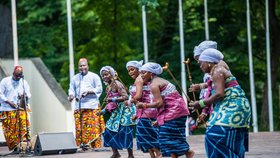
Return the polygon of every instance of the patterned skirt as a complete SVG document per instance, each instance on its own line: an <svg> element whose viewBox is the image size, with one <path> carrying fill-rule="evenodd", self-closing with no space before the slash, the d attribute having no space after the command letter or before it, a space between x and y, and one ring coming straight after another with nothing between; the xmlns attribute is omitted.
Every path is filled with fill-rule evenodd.
<svg viewBox="0 0 280 158"><path fill-rule="evenodd" d="M96 113L102 111L99 109L83 109L82 108L81 113L77 110L74 112L75 121L76 133L76 143L78 147L79 145L80 147L81 143L90 145L93 148L98 148L102 147L102 141L101 137L105 127L104 119L102 115L98 116ZM80 113L82 116L80 119ZM80 120L81 118L81 122Z"/></svg>
<svg viewBox="0 0 280 158"><path fill-rule="evenodd" d="M187 117L185 116L183 117L182 117L165 122L164 124L159 127L159 137L160 149L162 153L163 156L171 156L171 154L175 154L178 156L184 155L189 149L189 145L186 140L186 134L185 130L186 126L186 121Z"/></svg>
<svg viewBox="0 0 280 158"><path fill-rule="evenodd" d="M159 145L158 136L159 130L157 127L153 127L151 121L147 118L140 118L138 124L137 123L136 133L137 145L138 149L141 149L144 153L148 152L148 149L156 148L159 149ZM151 118L152 121L154 121L157 119Z"/></svg>
<svg viewBox="0 0 280 158"><path fill-rule="evenodd" d="M21 110L19 110L14 111L3 111L2 114L2 126L7 145L8 145L9 150L12 150L17 147L17 146L21 141L24 142L30 141L30 123L25 111Z"/></svg>
<svg viewBox="0 0 280 158"><path fill-rule="evenodd" d="M132 149L133 147L133 141L134 129L134 125L128 126L121 126L120 124L119 131L117 132L112 131L107 128L105 129L104 136L104 146L107 147L111 147L114 149L120 149L120 150L124 148L127 149Z"/></svg>
<svg viewBox="0 0 280 158"><path fill-rule="evenodd" d="M205 138L205 144L207 156L209 158L217 158L215 157L224 158L244 158L245 155L246 145L248 145L248 132L247 128L235 128L231 127L219 126L214 125L207 128Z"/></svg>

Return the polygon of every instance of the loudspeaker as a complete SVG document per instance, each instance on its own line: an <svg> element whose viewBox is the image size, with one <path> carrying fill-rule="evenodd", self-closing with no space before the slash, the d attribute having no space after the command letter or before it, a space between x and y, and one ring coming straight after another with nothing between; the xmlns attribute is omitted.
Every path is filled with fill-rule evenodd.
<svg viewBox="0 0 280 158"><path fill-rule="evenodd" d="M75 153L77 152L77 148L76 144L75 139L72 132L65 132L61 133L43 133L38 135L36 141L34 148L34 154L37 155L57 154L64 154L71 153Z"/></svg>

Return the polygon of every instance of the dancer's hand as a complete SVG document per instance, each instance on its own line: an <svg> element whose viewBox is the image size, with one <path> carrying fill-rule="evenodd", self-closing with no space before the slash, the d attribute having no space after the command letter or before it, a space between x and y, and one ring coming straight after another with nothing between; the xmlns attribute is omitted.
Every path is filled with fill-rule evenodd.
<svg viewBox="0 0 280 158"><path fill-rule="evenodd" d="M125 106L133 106L131 105L136 103L136 102L134 98L130 98L129 100L125 100L124 103Z"/></svg>
<svg viewBox="0 0 280 158"><path fill-rule="evenodd" d="M133 97L130 99L131 104L134 103L134 104L137 103L137 99L136 101Z"/></svg>
<svg viewBox="0 0 280 158"><path fill-rule="evenodd" d="M153 128L154 127L158 127L158 123L159 122L155 121L153 122L152 123Z"/></svg>
<svg viewBox="0 0 280 158"><path fill-rule="evenodd" d="M132 121L135 121L137 118L136 114L135 116L134 114L131 118Z"/></svg>
<svg viewBox="0 0 280 158"><path fill-rule="evenodd" d="M128 106L128 100L125 100L124 103L125 106Z"/></svg>
<svg viewBox="0 0 280 158"><path fill-rule="evenodd" d="M199 101L193 101L195 102L190 102L189 105L189 109L193 111L192 112L199 108L200 108Z"/></svg>
<svg viewBox="0 0 280 158"><path fill-rule="evenodd" d="M147 108L147 104L142 102L137 102L136 107L139 109L146 109Z"/></svg>
<svg viewBox="0 0 280 158"><path fill-rule="evenodd" d="M189 92L195 92L200 90L200 84L192 84L191 86L190 84Z"/></svg>
<svg viewBox="0 0 280 158"><path fill-rule="evenodd" d="M198 116L197 121L197 123L199 123L203 122L204 118L205 119L207 115L208 114L202 113Z"/></svg>

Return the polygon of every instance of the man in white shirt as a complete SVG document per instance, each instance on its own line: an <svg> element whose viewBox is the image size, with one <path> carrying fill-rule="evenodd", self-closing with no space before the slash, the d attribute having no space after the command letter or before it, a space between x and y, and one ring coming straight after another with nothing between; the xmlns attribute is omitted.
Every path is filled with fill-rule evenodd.
<svg viewBox="0 0 280 158"><path fill-rule="evenodd" d="M22 142L30 141L30 124L27 113L28 105L28 101L31 97L30 88L26 80L24 80L23 73L23 66L15 66L13 73L13 75L2 79L0 86L0 101L1 103L0 110L2 113L2 126L4 134L9 150L17 150L17 146Z"/></svg>
<svg viewBox="0 0 280 158"><path fill-rule="evenodd" d="M76 142L77 146L79 146L84 150L86 150L86 147L90 146L93 148L100 148L102 145L101 134L104 130L105 126L103 116L98 114L102 111L99 102L99 98L102 93L102 85L100 77L96 74L87 70L89 70L88 62L86 58L81 58L79 61L79 69L80 73L76 74L73 78L70 83L68 92L69 96L69 101L71 102L75 100L75 108L74 112L76 131Z"/></svg>

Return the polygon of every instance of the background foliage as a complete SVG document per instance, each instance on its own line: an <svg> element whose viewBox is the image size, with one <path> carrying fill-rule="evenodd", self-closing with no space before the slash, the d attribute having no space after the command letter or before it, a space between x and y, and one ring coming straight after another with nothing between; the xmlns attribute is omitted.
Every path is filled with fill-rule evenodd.
<svg viewBox="0 0 280 158"><path fill-rule="evenodd" d="M130 60L143 60L143 54L142 25L141 5L146 3L149 52L149 60L157 62L163 65L168 61L170 65L170 69L177 77L180 81L180 54L178 18L178 1L174 0L163 0L159 1L153 0L101 0L72 0L72 13L74 40L75 65L80 57L85 57L89 59L90 70L94 72L99 73L100 68L105 65L112 65L118 72L123 81L128 85L133 82L128 76L125 67L126 62ZM49 1L33 0L18 0L17 4L19 51L20 57L41 57L44 62L60 84L67 92L69 81L69 69L66 0ZM210 39L218 42L218 49L222 51L225 56L225 60L229 65L233 74L237 77L239 82L246 92L249 99L250 97L248 55L246 20L246 2L243 0L227 1L221 0L208 0L208 11L209 17ZM267 106L266 91L266 60L265 37L265 1L251 1L251 19L255 84L260 130L268 130ZM183 5L185 48L185 57L191 59L191 70L193 81L197 83L202 81L202 73L193 59L193 48L205 39L204 26L204 9L203 0L184 0ZM272 62L279 63L279 56L280 52L279 43L279 34L275 34L275 29L279 31L280 4L279 0L270 0L270 6L272 11L271 15L275 15L274 22L272 18L271 23L276 22L276 27L272 28L271 39L272 47L271 51L272 55ZM276 131L280 129L280 123L279 119L280 113L279 92L279 68L274 66L272 76L274 77L273 84L273 98L275 127ZM0 4L10 9L10 1L4 0ZM172 81L171 77L166 72L162 76Z"/></svg>

